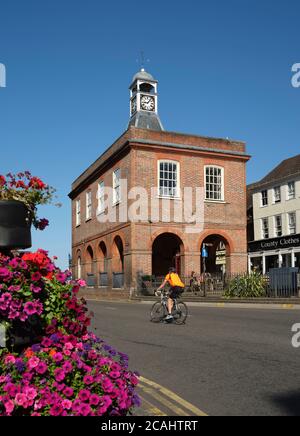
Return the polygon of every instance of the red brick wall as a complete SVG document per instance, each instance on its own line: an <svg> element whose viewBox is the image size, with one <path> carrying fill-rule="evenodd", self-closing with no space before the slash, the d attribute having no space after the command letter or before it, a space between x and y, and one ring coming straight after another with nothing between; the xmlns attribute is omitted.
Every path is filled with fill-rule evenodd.
<svg viewBox="0 0 300 436"><path fill-rule="evenodd" d="M185 247L185 254L183 259L184 273L188 276L192 270L200 271L200 250L204 237L213 234L222 235L229 243L228 249L231 256L227 263L233 273L247 270L246 210L246 166L247 156L230 156L228 152L245 152L245 143L164 132L156 132L131 128L108 150L109 161L102 171L97 173L97 162L87 170L86 177L90 177L94 171L95 177L90 183L86 183L84 173L73 186L77 191L83 190L73 197L72 215L73 225L73 257L75 265L79 249L84 263L88 262L86 251L89 244L93 249L95 262L94 271L99 272L102 264L100 259L99 242L104 241L107 247L108 269L111 274L113 267L113 241L118 234L124 242L124 256L127 286L134 285L137 270L151 275L151 256L152 244L156 236L164 232L175 232L182 240ZM106 186L112 186L112 174L115 169L121 168L122 177L128 180L129 189L134 186L142 186L150 192L151 187L157 187L158 171L157 161L163 159L177 160L180 164L181 187L204 187L204 165L217 165L224 168L225 176L225 203L205 203L205 228L204 233L197 235L186 234L184 225L179 223L166 223L152 224L148 222L135 224L100 224L96 218L98 182L103 180ZM158 142L197 146L208 150L206 151L168 149L163 146L158 146ZM87 189L92 189L93 209L93 219L85 223L86 194ZM113 151L119 150L130 139L134 140L131 148L121 158L113 157ZM81 201L81 226L75 227L75 203L79 197ZM138 143L138 139L154 141L153 145ZM214 153L211 149L223 151L225 153Z"/></svg>

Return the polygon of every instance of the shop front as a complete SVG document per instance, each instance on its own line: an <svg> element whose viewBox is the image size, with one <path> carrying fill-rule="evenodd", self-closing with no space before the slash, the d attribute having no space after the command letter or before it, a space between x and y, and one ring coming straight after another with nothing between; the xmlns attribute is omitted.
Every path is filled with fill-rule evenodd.
<svg viewBox="0 0 300 436"><path fill-rule="evenodd" d="M256 271L266 275L271 269L278 268L300 268L300 234L297 235L294 235L271 239L266 240L256 241L249 243L248 266L250 272Z"/></svg>

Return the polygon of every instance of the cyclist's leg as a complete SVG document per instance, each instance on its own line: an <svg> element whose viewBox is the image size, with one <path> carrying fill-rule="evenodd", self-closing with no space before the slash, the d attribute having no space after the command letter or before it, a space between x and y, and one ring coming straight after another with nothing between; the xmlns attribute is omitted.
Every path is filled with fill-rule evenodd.
<svg viewBox="0 0 300 436"><path fill-rule="evenodd" d="M172 313L173 308L174 304L174 298L176 298L176 288L174 287L170 289L169 296L167 304L168 312L170 316Z"/></svg>
<svg viewBox="0 0 300 436"><path fill-rule="evenodd" d="M167 304L168 310L168 314L170 315L172 314L173 304L174 304L173 299L169 297L168 300Z"/></svg>

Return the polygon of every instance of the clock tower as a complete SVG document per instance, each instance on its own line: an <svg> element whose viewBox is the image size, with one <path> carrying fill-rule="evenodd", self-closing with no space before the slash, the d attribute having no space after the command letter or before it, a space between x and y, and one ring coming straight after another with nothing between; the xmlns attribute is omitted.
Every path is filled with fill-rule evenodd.
<svg viewBox="0 0 300 436"><path fill-rule="evenodd" d="M147 73L143 67L141 71L136 74L130 87L130 117L129 127L132 126L139 128L159 131L163 131L164 129L158 115L158 96L157 91L158 83L151 74Z"/></svg>

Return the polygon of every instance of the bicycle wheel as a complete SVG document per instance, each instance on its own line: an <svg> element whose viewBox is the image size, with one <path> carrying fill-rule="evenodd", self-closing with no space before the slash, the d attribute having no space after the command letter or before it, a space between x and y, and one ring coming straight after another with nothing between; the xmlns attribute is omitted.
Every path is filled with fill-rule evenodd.
<svg viewBox="0 0 300 436"><path fill-rule="evenodd" d="M174 321L177 325L181 325L185 323L188 316L188 309L185 303L181 302L177 303L177 309L174 310Z"/></svg>
<svg viewBox="0 0 300 436"><path fill-rule="evenodd" d="M164 305L160 302L156 302L152 307L150 314L150 318L151 322L155 323L159 323L160 322L164 319L165 315L165 309Z"/></svg>

